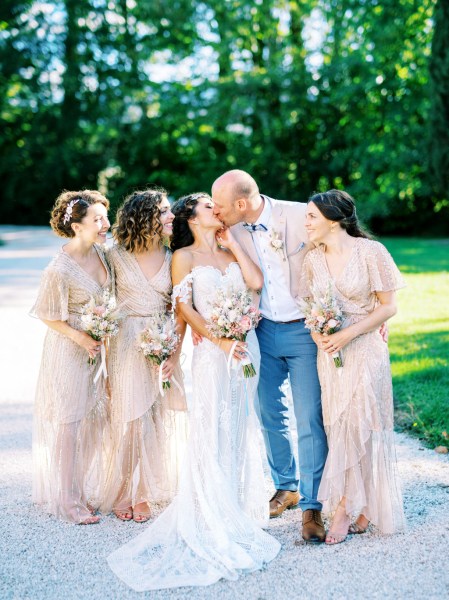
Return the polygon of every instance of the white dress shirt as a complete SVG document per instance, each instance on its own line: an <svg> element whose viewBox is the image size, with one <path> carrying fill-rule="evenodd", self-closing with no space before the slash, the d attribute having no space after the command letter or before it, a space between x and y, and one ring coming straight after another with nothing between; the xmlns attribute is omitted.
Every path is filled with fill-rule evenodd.
<svg viewBox="0 0 449 600"><path fill-rule="evenodd" d="M286 281L281 262L286 259L284 252L275 249L272 244L273 237L272 218L272 208L270 200L266 196L261 196L264 202L264 208L255 225L261 224L266 227L268 231L255 231L251 233L255 248L258 256L264 279L260 303L260 310L263 317L276 322L286 322L302 318L302 314L290 293L290 282Z"/></svg>

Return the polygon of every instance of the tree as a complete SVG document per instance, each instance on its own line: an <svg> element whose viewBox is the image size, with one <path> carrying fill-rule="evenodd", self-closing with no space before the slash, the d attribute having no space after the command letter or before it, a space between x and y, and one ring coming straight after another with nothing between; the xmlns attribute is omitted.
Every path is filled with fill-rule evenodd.
<svg viewBox="0 0 449 600"><path fill-rule="evenodd" d="M429 68L431 77L432 91L431 97L432 101L432 107L430 113L430 140L429 147L431 184L438 199L436 205L439 211L449 207L449 49L448 45L449 33L449 4L444 1L438 0L434 14L434 32L432 44L432 53Z"/></svg>

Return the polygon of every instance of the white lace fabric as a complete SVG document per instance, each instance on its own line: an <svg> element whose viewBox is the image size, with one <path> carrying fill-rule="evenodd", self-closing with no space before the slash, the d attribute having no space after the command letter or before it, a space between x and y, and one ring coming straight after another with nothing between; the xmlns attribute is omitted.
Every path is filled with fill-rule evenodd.
<svg viewBox="0 0 449 600"><path fill-rule="evenodd" d="M171 505L139 536L111 554L107 559L114 572L131 587L139 591L188 586L202 586L211 584L222 578L237 579L240 573L253 571L261 568L276 556L280 548L279 542L260 528L268 523L268 503L265 493L262 457L264 453L254 407L258 377L243 379L240 367L227 374L227 354L206 339L194 348L192 364L193 392L190 419L190 436L187 446L186 460L181 472L179 491ZM236 289L245 285L237 263L232 263L224 274L211 267L197 267L174 290L174 298L184 302L192 293L195 309L207 319L209 303L217 287L233 285ZM251 331L247 339L256 370L259 370L260 356L255 333Z"/></svg>

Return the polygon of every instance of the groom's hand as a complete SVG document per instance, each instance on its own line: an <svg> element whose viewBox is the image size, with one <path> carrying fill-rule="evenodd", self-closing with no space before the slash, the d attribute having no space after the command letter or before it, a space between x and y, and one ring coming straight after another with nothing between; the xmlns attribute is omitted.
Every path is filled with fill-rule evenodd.
<svg viewBox="0 0 449 600"><path fill-rule="evenodd" d="M200 344L203 340L203 337L199 333L192 329L191 328L191 333L193 345L196 346Z"/></svg>

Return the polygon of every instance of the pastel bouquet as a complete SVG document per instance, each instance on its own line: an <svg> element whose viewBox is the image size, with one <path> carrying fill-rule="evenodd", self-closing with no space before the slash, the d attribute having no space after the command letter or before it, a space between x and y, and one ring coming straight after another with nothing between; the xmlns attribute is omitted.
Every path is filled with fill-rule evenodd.
<svg viewBox="0 0 449 600"><path fill-rule="evenodd" d="M335 297L330 283L325 294L320 296L316 289L312 289L312 298L298 300L299 304L305 315L305 327L312 332L316 332L325 335L329 335L334 333L340 329L344 320L342 311ZM340 352L334 352L332 356L335 366L340 369L343 366L342 357Z"/></svg>
<svg viewBox="0 0 449 600"><path fill-rule="evenodd" d="M119 318L116 300L106 289L101 296L91 297L90 301L83 306L81 317L81 325L83 330L95 340L103 342L107 338L116 336L119 330ZM104 348L102 344L102 368L104 368L105 376L107 376L105 366ZM89 358L89 364L95 364L97 358Z"/></svg>
<svg viewBox="0 0 449 600"><path fill-rule="evenodd" d="M156 365L159 365L159 372L160 386L163 390L171 388L170 380L162 380L162 368L164 363L176 350L180 341L180 337L176 330L176 325L171 315L167 313L157 313L148 320L147 326L139 335L139 349L149 361Z"/></svg>
<svg viewBox="0 0 449 600"><path fill-rule="evenodd" d="M253 306L251 294L248 290L235 290L231 287L225 290L221 288L217 289L215 297L211 304L211 310L207 328L213 336L219 338L223 337L232 339L238 341L245 341L248 333L252 329L256 327L261 318L259 310ZM240 361L243 368L243 373L246 378L252 377L257 373L248 355ZM230 355L232 358L232 351Z"/></svg>

